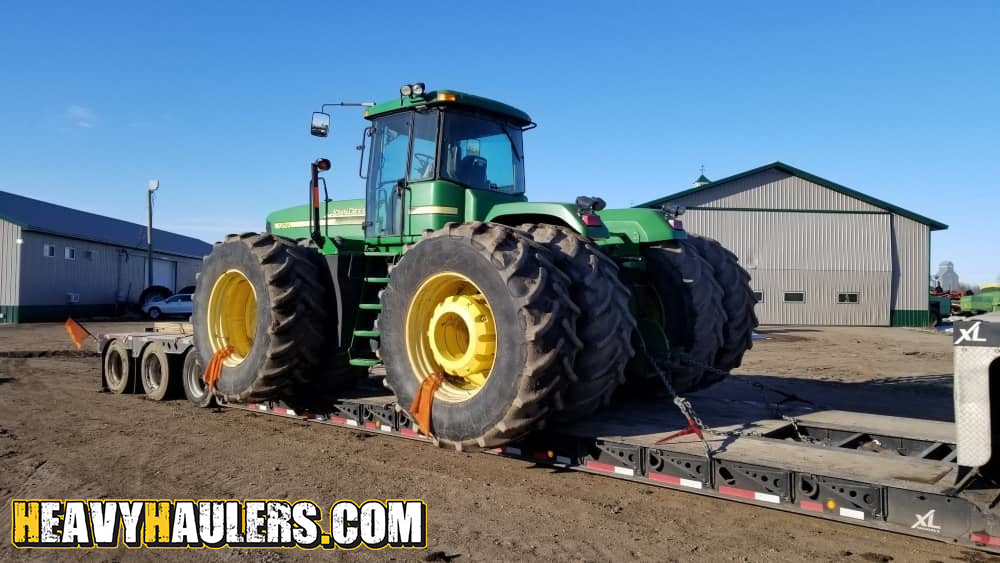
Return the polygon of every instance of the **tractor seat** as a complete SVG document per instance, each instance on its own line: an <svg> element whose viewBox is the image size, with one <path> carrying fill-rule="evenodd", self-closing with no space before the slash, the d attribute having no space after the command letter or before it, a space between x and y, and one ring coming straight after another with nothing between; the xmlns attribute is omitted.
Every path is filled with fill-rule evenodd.
<svg viewBox="0 0 1000 563"><path fill-rule="evenodd" d="M486 175L487 163L485 158L474 155L467 155L461 159L457 168L457 175L460 182L470 187L480 189L484 189L489 188Z"/></svg>

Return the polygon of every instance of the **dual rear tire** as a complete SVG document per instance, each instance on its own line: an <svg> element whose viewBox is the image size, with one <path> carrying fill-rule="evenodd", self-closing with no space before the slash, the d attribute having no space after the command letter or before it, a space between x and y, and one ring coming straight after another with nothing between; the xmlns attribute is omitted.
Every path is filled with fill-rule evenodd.
<svg viewBox="0 0 1000 563"><path fill-rule="evenodd" d="M440 374L444 378L434 397L430 420L433 434L441 442L459 449L495 447L523 436L541 425L558 404L568 382L574 379L573 363L582 344L575 334L580 311L570 296L571 280L554 263L553 253L518 230L494 223L475 222L446 225L443 229L427 233L424 239L411 247L394 267L382 299L380 355L386 366L385 384L394 392L401 406L408 409L429 377Z"/></svg>

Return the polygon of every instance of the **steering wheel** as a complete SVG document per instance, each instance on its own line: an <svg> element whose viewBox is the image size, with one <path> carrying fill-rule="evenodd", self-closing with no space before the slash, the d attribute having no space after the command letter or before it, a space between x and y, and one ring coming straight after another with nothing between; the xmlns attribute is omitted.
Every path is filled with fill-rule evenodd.
<svg viewBox="0 0 1000 563"><path fill-rule="evenodd" d="M417 161L420 172L418 176L420 178L429 177L430 167L433 163L434 159L433 155L428 155L424 153L413 152L413 156Z"/></svg>

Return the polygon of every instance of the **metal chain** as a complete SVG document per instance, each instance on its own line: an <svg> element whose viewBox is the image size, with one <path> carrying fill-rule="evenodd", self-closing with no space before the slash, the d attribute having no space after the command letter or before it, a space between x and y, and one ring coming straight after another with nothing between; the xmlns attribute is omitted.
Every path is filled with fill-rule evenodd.
<svg viewBox="0 0 1000 563"><path fill-rule="evenodd" d="M807 443L816 441L803 434L795 417L785 414L781 408L781 404L795 401L800 402L813 406L818 406L814 402L772 387L767 386L759 382L737 377L729 379L752 386L760 391L765 401L774 411L777 417L789 423L799 440ZM689 401L677 394L670 382L669 378L659 366L655 358L651 364L670 395L674 403L686 418L693 420L703 432L710 431L715 434L729 436L742 436L744 432L737 430L722 432L714 431L700 419ZM693 367L723 377L731 375L729 371L719 369L693 359L685 353L672 351L667 362L671 368L684 367ZM784 397L777 402L770 401L767 396L768 391ZM706 450L711 456L711 449L706 440L702 438Z"/></svg>
<svg viewBox="0 0 1000 563"><path fill-rule="evenodd" d="M706 452L706 456L711 459L713 455L713 450L704 436L705 432L713 432L696 413L693 407L689 401L676 393L666 373L660 368L658 363L655 358L652 358L651 364L657 375L672 398L672 402L680 411L686 420L693 421L699 429L700 433L699 437Z"/></svg>

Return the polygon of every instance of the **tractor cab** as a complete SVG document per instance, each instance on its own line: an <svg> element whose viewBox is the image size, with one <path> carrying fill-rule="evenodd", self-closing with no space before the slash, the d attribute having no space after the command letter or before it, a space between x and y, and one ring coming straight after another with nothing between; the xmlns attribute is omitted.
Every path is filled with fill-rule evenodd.
<svg viewBox="0 0 1000 563"><path fill-rule="evenodd" d="M522 132L534 126L527 114L510 106L478 96L445 90L425 92L420 84L403 86L399 99L367 107L364 117L373 123L366 128L361 147L363 153L359 171L366 182L364 230L366 239L415 234L440 222L464 220L466 213L466 202L484 199L492 203L524 201L525 182ZM323 127L322 118L313 122L312 133L324 137L329 127ZM468 189L480 192L467 198L465 193ZM364 161L364 149L369 148L367 167Z"/></svg>

